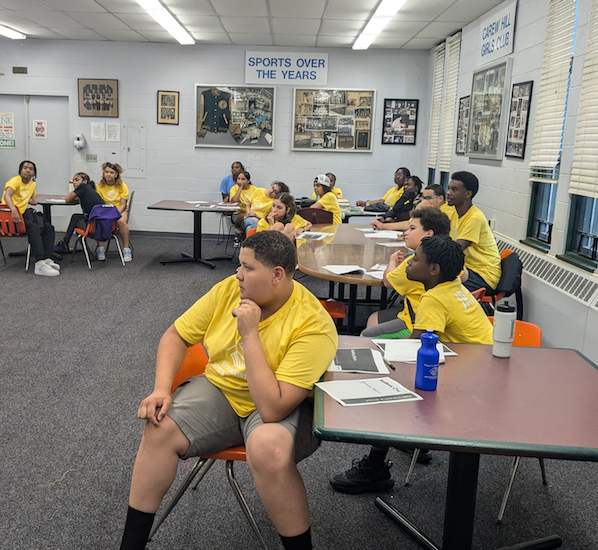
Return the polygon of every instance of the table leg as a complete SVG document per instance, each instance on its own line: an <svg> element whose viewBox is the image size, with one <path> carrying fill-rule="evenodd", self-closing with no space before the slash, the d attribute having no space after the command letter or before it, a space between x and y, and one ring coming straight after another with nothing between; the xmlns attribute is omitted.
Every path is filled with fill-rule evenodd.
<svg viewBox="0 0 598 550"><path fill-rule="evenodd" d="M357 286L352 284L350 286L349 298L348 319L348 334L352 335L355 331L356 316Z"/></svg>
<svg viewBox="0 0 598 550"><path fill-rule="evenodd" d="M201 257L202 223L202 211L193 211L194 217L193 248L193 256L186 253L181 253L182 258L164 260L160 260L161 265L162 264L194 262L200 263L214 269L215 265Z"/></svg>
<svg viewBox="0 0 598 550"><path fill-rule="evenodd" d="M51 218L51 204L44 204L42 205L43 213L44 217L47 222L51 224L52 223Z"/></svg>

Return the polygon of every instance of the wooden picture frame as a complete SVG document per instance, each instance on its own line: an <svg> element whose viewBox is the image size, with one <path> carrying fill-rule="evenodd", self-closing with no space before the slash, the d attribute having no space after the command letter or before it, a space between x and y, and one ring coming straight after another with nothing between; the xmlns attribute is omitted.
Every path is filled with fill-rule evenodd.
<svg viewBox="0 0 598 550"><path fill-rule="evenodd" d="M384 110L382 134L382 145L416 145L416 138L419 100L415 99L384 99Z"/></svg>
<svg viewBox="0 0 598 550"><path fill-rule="evenodd" d="M80 117L101 117L118 118L119 114L118 97L118 80L106 79L78 79L78 108Z"/></svg>
<svg viewBox="0 0 598 550"><path fill-rule="evenodd" d="M275 87L256 86L208 85L195 84L196 123L195 134L195 147L251 148L256 149L273 149L274 139L274 121Z"/></svg>
<svg viewBox="0 0 598 550"><path fill-rule="evenodd" d="M180 92L176 91L157 91L157 124L166 124L179 125L179 108Z"/></svg>
<svg viewBox="0 0 598 550"><path fill-rule="evenodd" d="M508 128L505 151L505 156L515 158L524 159L525 153L527 134L533 85L533 81L520 82L522 83L513 84L512 88L510 110L509 108Z"/></svg>
<svg viewBox="0 0 598 550"><path fill-rule="evenodd" d="M458 110L457 132L455 152L458 155L464 155L466 151L468 130L470 111L470 95L459 99Z"/></svg>
<svg viewBox="0 0 598 550"><path fill-rule="evenodd" d="M506 91L510 88L510 80L513 58L507 58L499 63L477 71L473 73L470 106L470 113L467 137L467 146L465 154L472 158L499 160L504 156L507 123L509 98Z"/></svg>
<svg viewBox="0 0 598 550"><path fill-rule="evenodd" d="M294 88L292 151L359 152L372 152L371 134L373 127L375 100L375 90L341 89Z"/></svg>

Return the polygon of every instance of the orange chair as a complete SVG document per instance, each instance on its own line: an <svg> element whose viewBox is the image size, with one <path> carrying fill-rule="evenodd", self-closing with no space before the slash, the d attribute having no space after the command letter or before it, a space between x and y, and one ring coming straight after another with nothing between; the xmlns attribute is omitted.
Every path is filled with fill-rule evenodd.
<svg viewBox="0 0 598 550"><path fill-rule="evenodd" d="M150 542L160 526L178 502L194 479L199 473L199 477L191 489L195 490L203 478L210 469L216 460L225 460L227 477L230 485L245 515L263 548L267 550L267 546L244 496L234 475L233 466L235 461L246 461L246 449L243 445L200 457L189 474L185 478L166 507L164 512L153 524L149 538ZM201 343L188 348L186 355L174 378L171 390L172 392L183 382L189 378L203 373L208 362L208 357Z"/></svg>
<svg viewBox="0 0 598 550"><path fill-rule="evenodd" d="M326 300L322 299L319 299L320 302L333 319L343 319L347 316L345 304L343 302L331 299Z"/></svg>
<svg viewBox="0 0 598 550"><path fill-rule="evenodd" d="M485 296L485 291L487 290L483 287L471 292L472 296L475 298L478 303L482 302Z"/></svg>
<svg viewBox="0 0 598 550"><path fill-rule="evenodd" d="M540 327L532 323L516 320L515 333L513 342L513 346L530 347L541 347L542 331ZM497 521L501 524L512 486L521 457L517 456L513 458L511 466L508 484L503 497ZM543 458L539 458L541 472L543 484L547 485L545 466ZM494 317L489 317L490 322L493 323Z"/></svg>
<svg viewBox="0 0 598 550"><path fill-rule="evenodd" d="M92 270L89 251L86 240L88 236L93 236L95 232L95 222L89 222L84 231L82 228L75 228L75 232L77 236L77 239L73 248L71 260L71 264L73 262L78 243L81 242L89 270ZM111 238L115 240L123 268L127 264L125 264L120 244L117 237L118 225L115 219L113 226Z"/></svg>
<svg viewBox="0 0 598 550"><path fill-rule="evenodd" d="M251 228L246 231L246 238L251 236L257 232L257 228Z"/></svg>
<svg viewBox="0 0 598 550"><path fill-rule="evenodd" d="M12 218L12 213L10 209L7 205L0 205L0 236L5 237L27 237L25 230L25 225L22 214L20 212L20 222L16 225ZM31 245L28 244L26 259L26 271L28 271L31 253ZM1 240L0 241L0 247L5 263L7 263Z"/></svg>

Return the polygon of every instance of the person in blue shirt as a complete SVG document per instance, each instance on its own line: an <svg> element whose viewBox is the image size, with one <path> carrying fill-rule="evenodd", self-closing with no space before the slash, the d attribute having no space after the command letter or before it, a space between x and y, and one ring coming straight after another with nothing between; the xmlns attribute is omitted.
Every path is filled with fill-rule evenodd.
<svg viewBox="0 0 598 550"><path fill-rule="evenodd" d="M240 161L234 161L231 166L231 173L223 178L220 185L220 191L224 202L228 202L229 200L230 189L237 183L237 177L241 172L245 171L245 167L243 165Z"/></svg>

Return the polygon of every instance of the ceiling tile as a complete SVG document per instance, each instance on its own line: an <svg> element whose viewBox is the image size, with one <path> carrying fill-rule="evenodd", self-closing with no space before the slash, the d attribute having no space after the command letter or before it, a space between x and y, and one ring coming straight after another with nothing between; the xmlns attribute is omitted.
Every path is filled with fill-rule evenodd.
<svg viewBox="0 0 598 550"><path fill-rule="evenodd" d="M353 37L345 36L320 36L317 38L316 45L318 47L345 47L352 46L355 39Z"/></svg>
<svg viewBox="0 0 598 550"><path fill-rule="evenodd" d="M265 46L269 45L273 45L272 39L269 34L250 34L236 33L230 35L231 40L233 44L244 45L261 45Z"/></svg>
<svg viewBox="0 0 598 550"><path fill-rule="evenodd" d="M385 37L394 36L405 36L412 37L421 31L427 24L427 22L410 22L393 20L385 28L380 35Z"/></svg>
<svg viewBox="0 0 598 550"><path fill-rule="evenodd" d="M143 42L147 41L147 38L132 30L99 29L95 29L98 33L105 37L109 40L114 41L124 41L139 42ZM174 37L171 41L175 41Z"/></svg>
<svg viewBox="0 0 598 550"><path fill-rule="evenodd" d="M61 12L55 11L48 11L40 12L34 11L20 12L19 10L18 14L43 26L50 28L54 27L59 28L80 28L81 26L79 23Z"/></svg>
<svg viewBox="0 0 598 550"><path fill-rule="evenodd" d="M146 13L144 9L134 0L96 0L98 4L99 4L112 13L118 14L121 13L138 13L136 14Z"/></svg>
<svg viewBox="0 0 598 550"><path fill-rule="evenodd" d="M468 23L483 15L491 10L504 0L459 0L438 17L437 21L459 21Z"/></svg>
<svg viewBox="0 0 598 550"><path fill-rule="evenodd" d="M2 0L2 7L10 10L21 11L53 11L54 8L45 3L38 0Z"/></svg>
<svg viewBox="0 0 598 550"><path fill-rule="evenodd" d="M423 21L428 22L433 20L445 11L449 7L450 3L445 0L408 0L396 15L393 21Z"/></svg>
<svg viewBox="0 0 598 550"><path fill-rule="evenodd" d="M363 24L371 17L379 2L378 0L329 0L324 14L324 18L354 20L360 20Z"/></svg>
<svg viewBox="0 0 598 550"><path fill-rule="evenodd" d="M11 11L5 11L0 13L0 23L12 28L18 31L25 32L20 29L29 28L41 27L42 25L27 18L26 17Z"/></svg>
<svg viewBox="0 0 598 550"><path fill-rule="evenodd" d="M160 43L160 42L167 43L178 43L174 37L164 30L158 31L140 31L137 33L148 41ZM118 36L119 32L111 31L114 36ZM118 38L109 38L112 40L119 40ZM121 40L125 40L121 38Z"/></svg>
<svg viewBox="0 0 598 550"><path fill-rule="evenodd" d="M355 38L362 29L364 25L362 21L352 20L336 20L324 19L319 32L320 35L333 36L337 36L348 35Z"/></svg>
<svg viewBox="0 0 598 550"><path fill-rule="evenodd" d="M222 16L235 16L258 17L267 17L268 15L266 0L211 0L218 14Z"/></svg>
<svg viewBox="0 0 598 550"><path fill-rule="evenodd" d="M399 48L409 40L409 37L382 37L380 34L374 41L370 47L370 49L388 49Z"/></svg>
<svg viewBox="0 0 598 550"><path fill-rule="evenodd" d="M182 25L190 32L226 32L219 17L215 16L184 15L183 15L176 16L177 18Z"/></svg>
<svg viewBox="0 0 598 550"><path fill-rule="evenodd" d="M321 19L303 19L281 18L272 18L272 29L275 34L285 34L306 35L310 34L315 36L319 31Z"/></svg>
<svg viewBox="0 0 598 550"><path fill-rule="evenodd" d="M109 13L102 14L88 13L72 13L71 17L82 24L84 26L88 28L114 30L124 29L123 30L130 28L116 16ZM51 25L57 27L59 25Z"/></svg>
<svg viewBox="0 0 598 550"><path fill-rule="evenodd" d="M118 14L118 19L125 24L136 31L157 30L161 30L164 28L147 14L126 14ZM95 25L89 25L91 26L96 27Z"/></svg>
<svg viewBox="0 0 598 550"><path fill-rule="evenodd" d="M223 32L218 33L214 32L191 32L193 37L198 43L213 44L230 44L232 43L229 37L229 35Z"/></svg>
<svg viewBox="0 0 598 550"><path fill-rule="evenodd" d="M254 17L222 17L221 20L226 30L230 33L259 34L270 33L270 27L268 18Z"/></svg>
<svg viewBox="0 0 598 550"><path fill-rule="evenodd" d="M304 35L282 34L274 34L274 45L279 46L290 46L311 47L315 47L316 43L316 35Z"/></svg>
<svg viewBox="0 0 598 550"><path fill-rule="evenodd" d="M432 22L421 31L417 36L419 38L435 38L440 41L442 38L449 37L462 28L462 25L451 22Z"/></svg>
<svg viewBox="0 0 598 550"><path fill-rule="evenodd" d="M56 32L42 27L37 28L33 28L28 31L24 29L20 31L27 35L28 39L58 39L63 40L68 39L68 32L74 30L80 30L78 29L69 29L68 31L64 30L56 30ZM99 37L98 40L103 40L103 38Z"/></svg>
<svg viewBox="0 0 598 550"><path fill-rule="evenodd" d="M161 0L164 5L175 15L185 14L188 15L216 15L216 12L209 0Z"/></svg>
<svg viewBox="0 0 598 550"><path fill-rule="evenodd" d="M93 0L45 0L45 2L54 8L70 13L75 12L105 12L106 10L99 4Z"/></svg>
<svg viewBox="0 0 598 550"><path fill-rule="evenodd" d="M307 18L321 18L326 4L326 0L269 0L270 12L271 17L290 18L296 18L300 19Z"/></svg>
<svg viewBox="0 0 598 550"><path fill-rule="evenodd" d="M108 40L101 35L94 31L89 29L60 29L58 28L53 30L63 36L67 39L74 40L104 41Z"/></svg>
<svg viewBox="0 0 598 550"><path fill-rule="evenodd" d="M441 42L444 38L421 38L417 37L412 39L402 46L402 49L423 49L428 50L433 48Z"/></svg>

